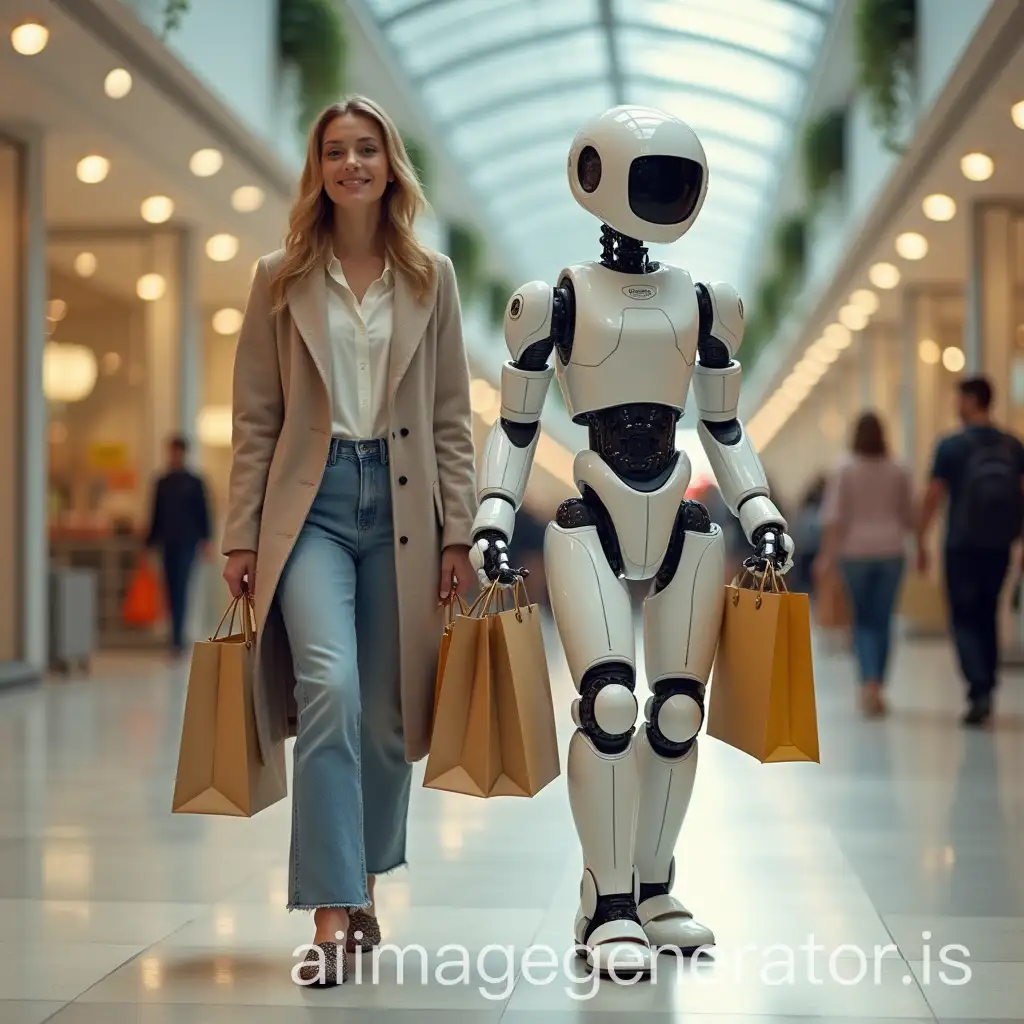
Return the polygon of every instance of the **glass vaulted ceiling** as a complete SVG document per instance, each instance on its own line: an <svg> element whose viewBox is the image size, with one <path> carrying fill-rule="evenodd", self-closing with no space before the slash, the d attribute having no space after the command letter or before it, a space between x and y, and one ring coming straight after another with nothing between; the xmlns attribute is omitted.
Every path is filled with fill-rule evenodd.
<svg viewBox="0 0 1024 1024"><path fill-rule="evenodd" d="M460 163L523 275L554 281L563 265L600 257L599 223L574 203L566 182L566 157L577 128L591 115L619 103L657 106L680 116L697 130L709 158L710 182L705 208L693 229L675 245L650 247L652 256L682 264L701 280L727 280L748 291L755 268L750 263L771 213L771 205L834 0L366 0L435 122L431 127Z"/></svg>

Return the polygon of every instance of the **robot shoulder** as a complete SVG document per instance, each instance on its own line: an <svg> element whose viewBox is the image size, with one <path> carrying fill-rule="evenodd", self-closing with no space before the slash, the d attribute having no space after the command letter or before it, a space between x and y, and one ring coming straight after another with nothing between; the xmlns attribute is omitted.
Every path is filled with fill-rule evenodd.
<svg viewBox="0 0 1024 1024"><path fill-rule="evenodd" d="M510 299L506 307L504 325L504 334L506 343L513 360L517 360L530 345L550 337L553 305L553 289L546 282L537 280L521 286Z"/></svg>
<svg viewBox="0 0 1024 1024"><path fill-rule="evenodd" d="M701 315L701 333L706 334L728 347L730 357L734 357L742 344L744 332L744 307L742 299L734 285L722 282L700 283L696 285Z"/></svg>

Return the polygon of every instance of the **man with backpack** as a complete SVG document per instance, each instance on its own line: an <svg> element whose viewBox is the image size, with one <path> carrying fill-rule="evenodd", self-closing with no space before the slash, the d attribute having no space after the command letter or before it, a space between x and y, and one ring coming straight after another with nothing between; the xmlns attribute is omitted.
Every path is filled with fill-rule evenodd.
<svg viewBox="0 0 1024 1024"><path fill-rule="evenodd" d="M991 423L992 387L985 377L963 379L958 386L958 411L964 429L941 440L935 451L929 485L924 497L917 541L919 570L927 570L924 536L944 496L948 499L944 557L946 590L952 630L960 667L968 686L968 709L963 719L965 725L984 726L990 722L998 661L998 604L1012 549L1024 530L1024 447L1019 440Z"/></svg>

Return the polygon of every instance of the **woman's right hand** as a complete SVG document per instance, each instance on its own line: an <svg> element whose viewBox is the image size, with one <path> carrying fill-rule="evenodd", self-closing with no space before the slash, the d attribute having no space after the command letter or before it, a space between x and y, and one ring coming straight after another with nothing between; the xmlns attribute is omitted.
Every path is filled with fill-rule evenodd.
<svg viewBox="0 0 1024 1024"><path fill-rule="evenodd" d="M223 577L227 583L232 597L237 598L241 596L243 587L243 579L245 579L246 588L250 597L255 596L256 562L256 551L233 551L228 555L226 564L223 571Z"/></svg>

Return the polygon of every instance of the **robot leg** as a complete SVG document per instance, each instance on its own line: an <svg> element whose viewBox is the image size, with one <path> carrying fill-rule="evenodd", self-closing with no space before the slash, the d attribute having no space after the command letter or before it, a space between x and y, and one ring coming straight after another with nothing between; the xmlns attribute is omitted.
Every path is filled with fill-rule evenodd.
<svg viewBox="0 0 1024 1024"><path fill-rule="evenodd" d="M601 512L577 498L563 503L545 535L545 568L554 619L578 695L571 710L577 729L569 743L567 782L570 804L583 855L584 869L580 890L580 905L574 928L577 951L595 970L645 974L651 969L651 950L635 909L639 891L633 863L639 780L634 738L638 707L635 695L635 646L631 601L624 582L612 571L596 526Z"/></svg>
<svg viewBox="0 0 1024 1024"><path fill-rule="evenodd" d="M724 606L724 543L721 528L711 522L706 510L698 502L682 502L666 556L644 605L644 642L646 670L652 694L645 706L646 723L637 741L641 786L635 857L640 883L638 914L652 946L671 946L688 953L715 942L712 931L695 921L691 913L670 893L675 877L674 850L691 797L698 760L698 734L704 719L704 695L718 643Z"/></svg>

